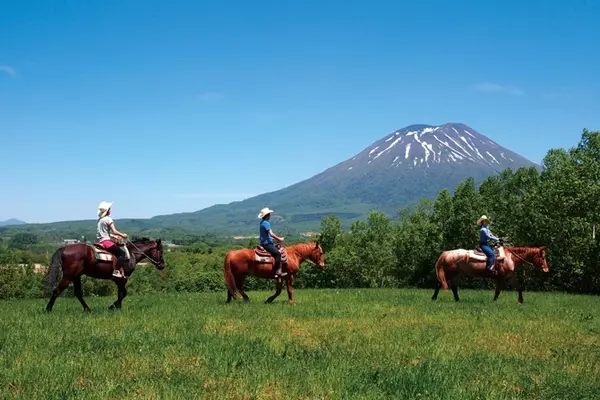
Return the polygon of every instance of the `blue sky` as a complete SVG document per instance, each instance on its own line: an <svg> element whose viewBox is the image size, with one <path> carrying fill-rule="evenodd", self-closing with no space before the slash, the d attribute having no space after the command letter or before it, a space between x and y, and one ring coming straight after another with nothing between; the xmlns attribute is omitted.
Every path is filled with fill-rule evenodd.
<svg viewBox="0 0 600 400"><path fill-rule="evenodd" d="M95 218L95 206L102 200L114 201L114 217L142 217L201 209L215 203L226 203L293 184L348 158L393 130L417 123L461 122L533 161L540 162L549 148L576 146L583 128L600 129L599 28L600 2L590 1L434 1L216 1L54 1L4 0L0 4L0 220L13 217L33 222Z"/></svg>

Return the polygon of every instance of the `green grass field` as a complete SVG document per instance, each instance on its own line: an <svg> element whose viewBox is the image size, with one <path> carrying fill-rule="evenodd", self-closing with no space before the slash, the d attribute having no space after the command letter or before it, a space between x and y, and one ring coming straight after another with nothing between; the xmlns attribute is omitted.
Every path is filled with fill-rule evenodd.
<svg viewBox="0 0 600 400"><path fill-rule="evenodd" d="M122 311L107 311L114 297L86 298L93 312L84 315L76 298L59 297L51 314L43 312L47 300L0 301L0 399L42 399L159 399L190 398L221 399L395 399L412 398L435 399L600 399L600 301L599 297L525 292L525 304L517 305L515 292L504 292L496 303L491 302L493 291L460 291L461 303L453 303L451 292L442 292L437 302L430 301L432 290L331 290L295 290L296 305L288 306L285 292L271 306L261 303L271 292L248 292L253 302L225 304L225 293L181 294L126 297Z"/></svg>

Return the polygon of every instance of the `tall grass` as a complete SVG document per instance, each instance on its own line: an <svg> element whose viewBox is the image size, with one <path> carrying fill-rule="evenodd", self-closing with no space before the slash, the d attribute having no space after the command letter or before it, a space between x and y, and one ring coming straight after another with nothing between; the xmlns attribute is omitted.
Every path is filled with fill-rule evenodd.
<svg viewBox="0 0 600 400"><path fill-rule="evenodd" d="M5 399L146 399L163 398L248 399L386 399L415 398L438 399L587 399L600 398L600 311L598 297L525 292L525 304L518 306L514 292L504 292L496 303L491 302L493 292L461 290L461 302L453 303L451 292L442 292L437 302L430 301L432 290L296 290L296 305L287 305L285 293L269 306L262 303L272 292L249 292L252 302L225 304L225 293L138 295L126 297L123 310L114 312L105 309L115 300L106 296L86 299L93 313L84 315L76 298L59 298L51 314L43 312L46 300L0 301L0 398Z"/></svg>

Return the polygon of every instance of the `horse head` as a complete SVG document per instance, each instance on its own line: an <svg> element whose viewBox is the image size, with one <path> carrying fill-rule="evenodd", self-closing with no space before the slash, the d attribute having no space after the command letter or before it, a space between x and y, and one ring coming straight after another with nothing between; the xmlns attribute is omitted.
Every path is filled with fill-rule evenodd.
<svg viewBox="0 0 600 400"><path fill-rule="evenodd" d="M325 263L323 254L324 254L322 247L320 245L319 241L316 241L314 247L311 252L309 256L309 259L317 266L322 269L325 267Z"/></svg>
<svg viewBox="0 0 600 400"><path fill-rule="evenodd" d="M147 258L157 269L162 270L165 268L165 263L163 257L163 248L161 238L155 241L144 238L138 239L131 242L133 248L133 252L143 256L142 258Z"/></svg>
<svg viewBox="0 0 600 400"><path fill-rule="evenodd" d="M542 245L534 255L533 259L533 263L536 267L541 268L543 272L549 272L549 269L546 258L547 247Z"/></svg>

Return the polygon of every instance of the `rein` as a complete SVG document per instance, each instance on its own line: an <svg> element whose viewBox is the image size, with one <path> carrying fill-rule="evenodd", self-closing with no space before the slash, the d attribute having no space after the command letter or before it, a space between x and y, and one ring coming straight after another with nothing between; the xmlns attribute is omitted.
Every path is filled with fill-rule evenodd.
<svg viewBox="0 0 600 400"><path fill-rule="evenodd" d="M159 265L159 263L148 256L131 241L132 240L127 239L127 242L133 246L142 256L151 262L154 266L158 267Z"/></svg>
<svg viewBox="0 0 600 400"><path fill-rule="evenodd" d="M515 256L519 259L525 263L530 265L531 266L535 267L536 266L532 263L526 260L520 256L516 253L509 250L510 254Z"/></svg>

